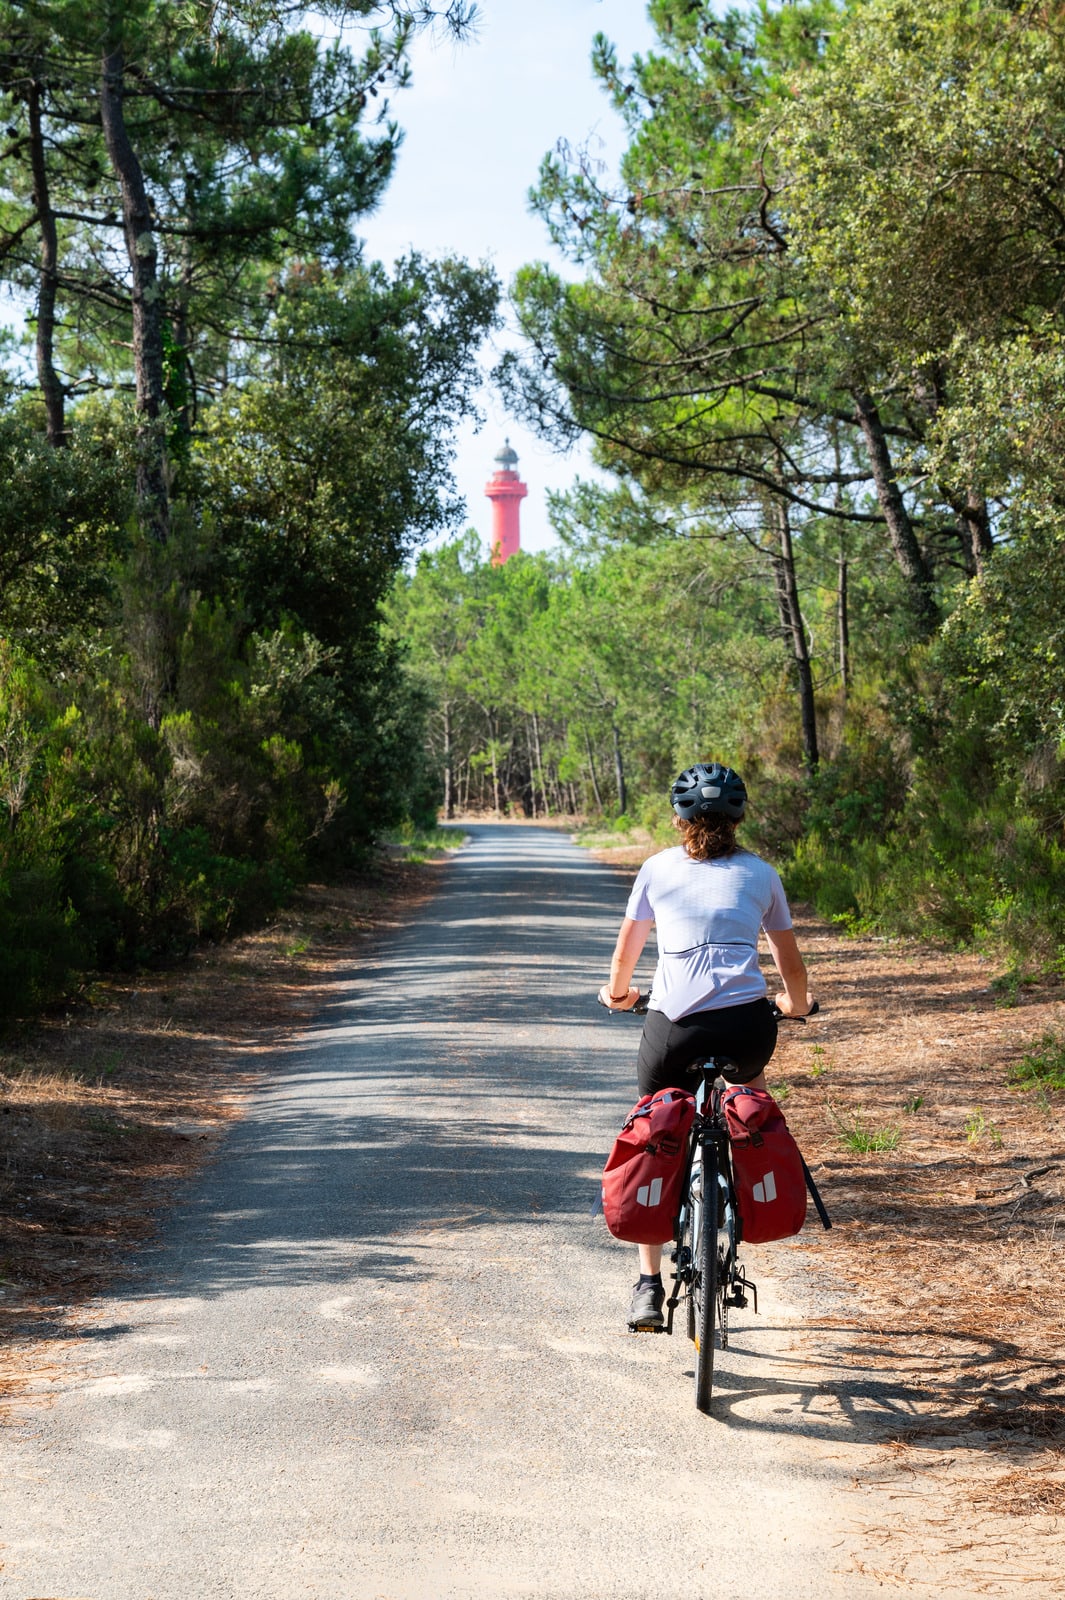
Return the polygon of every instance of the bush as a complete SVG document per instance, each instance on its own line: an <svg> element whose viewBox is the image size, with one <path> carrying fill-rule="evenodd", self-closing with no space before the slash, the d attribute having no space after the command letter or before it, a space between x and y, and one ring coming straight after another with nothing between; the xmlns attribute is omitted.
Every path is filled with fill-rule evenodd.
<svg viewBox="0 0 1065 1600"><path fill-rule="evenodd" d="M257 923L284 901L294 887L278 861L241 860L218 852L204 828L192 827L176 833L164 833L160 841L166 865L165 885L151 937L153 945L167 934L174 945L200 938L220 939Z"/></svg>
<svg viewBox="0 0 1065 1600"><path fill-rule="evenodd" d="M1049 1030L1042 1036L1037 1049L1028 1053L1018 1062L1011 1065L1008 1074L1010 1084L1026 1089L1035 1088L1065 1090L1065 1040Z"/></svg>
<svg viewBox="0 0 1065 1600"><path fill-rule="evenodd" d="M82 937L75 910L64 903L56 867L40 866L10 871L0 879L0 1018L7 1020L26 1015L62 997L68 991L76 972L84 969L89 953Z"/></svg>

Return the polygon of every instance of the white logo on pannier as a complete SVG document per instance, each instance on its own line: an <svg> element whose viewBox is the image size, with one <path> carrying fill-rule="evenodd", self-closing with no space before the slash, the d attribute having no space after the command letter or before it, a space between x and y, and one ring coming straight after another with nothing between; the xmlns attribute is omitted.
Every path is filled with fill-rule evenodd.
<svg viewBox="0 0 1065 1600"><path fill-rule="evenodd" d="M656 1177L649 1185L640 1186L637 1191L636 1197L638 1205L652 1207L657 1206L661 1199L663 1180Z"/></svg>
<svg viewBox="0 0 1065 1600"><path fill-rule="evenodd" d="M763 1203L770 1203L777 1198L777 1190L773 1171L771 1169L765 1176L763 1181L755 1184L753 1188L753 1197L756 1202Z"/></svg>

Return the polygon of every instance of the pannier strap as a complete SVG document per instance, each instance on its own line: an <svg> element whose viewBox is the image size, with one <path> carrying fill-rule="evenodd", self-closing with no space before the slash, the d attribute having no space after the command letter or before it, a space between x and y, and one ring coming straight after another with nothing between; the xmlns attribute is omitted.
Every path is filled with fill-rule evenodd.
<svg viewBox="0 0 1065 1600"><path fill-rule="evenodd" d="M811 1173L804 1158L800 1155L805 1182L809 1193L813 1201L824 1229L829 1230L832 1226L832 1222L821 1198Z"/></svg>

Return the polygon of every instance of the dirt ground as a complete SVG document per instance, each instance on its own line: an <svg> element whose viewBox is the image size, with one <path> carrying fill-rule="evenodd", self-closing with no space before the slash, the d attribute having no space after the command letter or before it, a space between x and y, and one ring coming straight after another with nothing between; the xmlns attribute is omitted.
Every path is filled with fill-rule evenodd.
<svg viewBox="0 0 1065 1600"><path fill-rule="evenodd" d="M787 1087L783 1107L831 1208L834 1227L811 1247L817 1270L832 1273L843 1286L849 1314L831 1320L845 1361L877 1380L887 1377L900 1399L899 1425L878 1476L885 1498L884 1547L899 1551L900 1482L914 1486L907 1522L917 1515L952 1562L970 1559L974 1593L999 1593L1003 1576L1065 1594L1065 1551L1058 1542L1065 1503L1065 1362L1060 1351L1065 1299L1059 1229L1063 1219L1062 1092L1007 1088L1009 1069L1047 1033L1065 1031L1065 992L1060 984L1033 985L1015 994L992 986L996 969L979 958L908 944L849 940L804 917L796 927L826 1013L806 1029L788 1028L770 1074L771 1088ZM891 1150L854 1150L880 1133L897 1142Z"/></svg>
<svg viewBox="0 0 1065 1600"><path fill-rule="evenodd" d="M898 1552L901 1484L912 1482L916 1505L946 1553L974 1560L973 1593L996 1592L995 1561L1020 1584L1034 1581L1018 1552L1057 1542L1065 1499L1065 1364L1060 1351L1065 1292L1057 1230L1062 1223L1064 1090L1008 1088L1009 1070L1048 1033L1065 1035L1065 987L1055 982L1003 985L992 962L910 943L848 938L820 921L800 916L797 929L824 1012L814 1023L785 1030L769 1076L833 1214L833 1231L789 1245L829 1288L833 1314L821 1320L844 1360L904 1395L897 1434L883 1452L885 1584L906 1587ZM257 1060L315 1008L317 990L337 963L428 895L447 865L389 862L374 876L311 889L267 930L205 951L173 971L99 984L82 1003L26 1031L0 1049L0 1114L6 1134L0 1178L0 1396L15 1397L46 1370L49 1345L63 1335L64 1315L113 1278L131 1247L150 1235L169 1194L206 1159L256 1076ZM637 855L620 850L596 853L631 874Z"/></svg>

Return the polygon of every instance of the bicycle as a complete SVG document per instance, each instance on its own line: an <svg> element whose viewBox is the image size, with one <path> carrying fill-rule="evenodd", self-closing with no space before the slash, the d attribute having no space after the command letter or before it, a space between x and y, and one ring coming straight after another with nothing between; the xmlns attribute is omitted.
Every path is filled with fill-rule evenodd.
<svg viewBox="0 0 1065 1600"><path fill-rule="evenodd" d="M684 1302L687 1332L695 1347L694 1381L696 1406L704 1415L710 1412L715 1346L728 1349L729 1311L746 1308L751 1297L757 1315L757 1287L737 1258L741 1230L733 1171L731 1143L722 1105L722 1096L729 1086L720 1073L729 1064L725 1057L692 1064L700 1073L681 1194L683 1198L674 1226L672 1290L663 1308L667 1316L663 1327L631 1329L672 1335L675 1311ZM824 1227L832 1226L804 1162L808 1185ZM642 995L632 1008L618 1015L643 1015L647 1009L647 996ZM806 1023L806 1017L789 1017L774 1008L778 1021ZM815 1001L811 1016L819 1010Z"/></svg>
<svg viewBox="0 0 1065 1600"><path fill-rule="evenodd" d="M730 1309L746 1309L749 1295L758 1314L757 1288L738 1259L739 1225L729 1137L720 1101L725 1084L720 1075L722 1062L715 1057L703 1064L690 1140L687 1172L682 1189L684 1199L675 1225L672 1290L665 1306L667 1317L664 1331L671 1334L674 1313L683 1297L686 1304L687 1333L695 1348L694 1378L696 1407L709 1414L716 1338L722 1351L728 1348L728 1318Z"/></svg>

